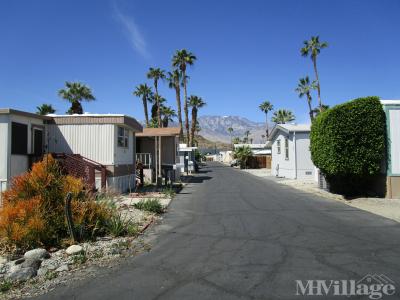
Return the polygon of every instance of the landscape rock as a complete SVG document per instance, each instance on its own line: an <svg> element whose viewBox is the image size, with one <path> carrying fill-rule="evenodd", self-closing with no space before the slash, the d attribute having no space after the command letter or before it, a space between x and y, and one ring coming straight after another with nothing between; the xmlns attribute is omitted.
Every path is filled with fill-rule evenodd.
<svg viewBox="0 0 400 300"><path fill-rule="evenodd" d="M8 274L7 275L6 277L8 280L22 282L34 277L37 275L37 270L31 267L26 267L28 268L20 268L20 269L15 271Z"/></svg>
<svg viewBox="0 0 400 300"><path fill-rule="evenodd" d="M24 254L24 258L27 259L46 259L50 258L50 255L48 251L44 249L40 248L36 248L38 249L35 249L28 251Z"/></svg>
<svg viewBox="0 0 400 300"><path fill-rule="evenodd" d="M12 265L11 265L9 269L9 273L13 273L17 272L22 268L21 264L15 265L16 264Z"/></svg>
<svg viewBox="0 0 400 300"><path fill-rule="evenodd" d="M8 260L6 260L8 259L2 256L0 256L0 265L2 265L6 263L7 263Z"/></svg>
<svg viewBox="0 0 400 300"><path fill-rule="evenodd" d="M48 270L47 268L40 268L37 272L37 276L42 277L40 276L45 276L47 274Z"/></svg>
<svg viewBox="0 0 400 300"><path fill-rule="evenodd" d="M69 265L65 264L63 265L62 265L55 270L56 272L60 272L69 271Z"/></svg>
<svg viewBox="0 0 400 300"><path fill-rule="evenodd" d="M69 255L75 255L79 254L83 252L83 247L79 245L73 245L71 246L66 249L66 253Z"/></svg>
<svg viewBox="0 0 400 300"><path fill-rule="evenodd" d="M36 269L34 270L38 270L39 269L42 262L40 259L26 259L21 265L22 268L26 268L30 267Z"/></svg>

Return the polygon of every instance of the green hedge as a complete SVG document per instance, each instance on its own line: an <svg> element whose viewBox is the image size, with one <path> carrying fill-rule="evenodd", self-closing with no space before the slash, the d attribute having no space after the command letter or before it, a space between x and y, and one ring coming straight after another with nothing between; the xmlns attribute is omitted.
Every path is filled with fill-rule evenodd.
<svg viewBox="0 0 400 300"><path fill-rule="evenodd" d="M369 184L372 177L380 173L382 162L385 156L386 150L386 123L385 114L378 97L366 97L356 99L329 109L318 116L314 121L311 127L310 142L310 147L312 159L314 163L334 186L334 190L345 193L351 191L358 193Z"/></svg>

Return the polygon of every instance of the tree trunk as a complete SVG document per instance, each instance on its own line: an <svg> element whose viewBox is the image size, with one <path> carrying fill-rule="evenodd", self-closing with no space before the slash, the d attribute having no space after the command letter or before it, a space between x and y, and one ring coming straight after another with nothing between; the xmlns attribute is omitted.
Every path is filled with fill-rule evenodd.
<svg viewBox="0 0 400 300"><path fill-rule="evenodd" d="M160 107L158 91L158 85L156 79L154 82L156 94L157 113L157 120L158 126L160 129L162 125L161 122L161 116Z"/></svg>
<svg viewBox="0 0 400 300"><path fill-rule="evenodd" d="M81 103L78 101L74 100L71 105L71 107L68 112L70 114L83 114L83 109Z"/></svg>
<svg viewBox="0 0 400 300"><path fill-rule="evenodd" d="M308 101L309 113L311 122L313 122L314 117L313 112L313 110L311 104L312 99L310 94L308 92L307 96L308 100L307 103Z"/></svg>
<svg viewBox="0 0 400 300"><path fill-rule="evenodd" d="M147 99L145 96L143 99L144 112L145 116L146 127L149 127L148 109L147 104Z"/></svg>
<svg viewBox="0 0 400 300"><path fill-rule="evenodd" d="M182 119L181 106L180 92L179 79L178 82L175 83L176 99L177 103L177 110L179 125L180 129L179 138L180 136L180 141L183 141L183 123Z"/></svg>
<svg viewBox="0 0 400 300"><path fill-rule="evenodd" d="M268 139L269 134L269 130L268 119L268 115L267 117L268 113L269 112L264 113L266 114L266 135Z"/></svg>
<svg viewBox="0 0 400 300"><path fill-rule="evenodd" d="M195 134L197 119L197 109L198 108L194 107L192 109L192 117L191 132L189 145L193 147L194 145Z"/></svg>
<svg viewBox="0 0 400 300"><path fill-rule="evenodd" d="M189 119L187 94L187 88L186 73L184 69L183 71L184 89L184 108L185 120L186 138L186 143L188 147L189 145L189 140L190 136L189 127Z"/></svg>
<svg viewBox="0 0 400 300"><path fill-rule="evenodd" d="M313 57L313 62L314 68L317 84L318 99L320 112L322 112L322 103L320 93L320 84L317 68L316 56L314 59Z"/></svg>

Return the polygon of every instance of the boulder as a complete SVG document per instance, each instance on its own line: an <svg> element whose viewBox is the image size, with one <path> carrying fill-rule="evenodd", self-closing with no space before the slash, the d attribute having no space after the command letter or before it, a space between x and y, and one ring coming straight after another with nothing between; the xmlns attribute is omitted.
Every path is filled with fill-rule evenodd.
<svg viewBox="0 0 400 300"><path fill-rule="evenodd" d="M38 249L35 249L28 251L24 254L24 258L27 259L46 259L50 258L50 255L48 251L44 249L40 248L36 248Z"/></svg>
<svg viewBox="0 0 400 300"><path fill-rule="evenodd" d="M43 267L41 268L37 271L37 276L45 276L47 274L48 270L47 268Z"/></svg>
<svg viewBox="0 0 400 300"><path fill-rule="evenodd" d="M73 245L71 246L66 249L66 253L69 255L75 255L79 254L83 252L83 247L79 245Z"/></svg>
<svg viewBox="0 0 400 300"><path fill-rule="evenodd" d="M62 265L55 270L55 272L62 272L69 271L69 265L67 264L63 264L65 265Z"/></svg>
<svg viewBox="0 0 400 300"><path fill-rule="evenodd" d="M22 268L26 268L30 267L36 269L34 270L38 270L39 269L42 262L40 259L26 259L21 265Z"/></svg>
<svg viewBox="0 0 400 300"><path fill-rule="evenodd" d="M15 271L8 274L7 273L6 279L13 281L22 282L34 277L37 275L37 270L31 267L26 267L28 268L21 268Z"/></svg>

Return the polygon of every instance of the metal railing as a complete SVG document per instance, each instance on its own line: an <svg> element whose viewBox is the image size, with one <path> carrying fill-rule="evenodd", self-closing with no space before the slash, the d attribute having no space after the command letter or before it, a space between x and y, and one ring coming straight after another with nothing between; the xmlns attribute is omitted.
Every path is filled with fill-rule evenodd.
<svg viewBox="0 0 400 300"><path fill-rule="evenodd" d="M7 188L7 180L5 179L0 179L0 207L2 207L3 203L2 194ZM5 187L2 186L5 185Z"/></svg>
<svg viewBox="0 0 400 300"><path fill-rule="evenodd" d="M151 153L136 153L136 160L137 164L138 162L142 163L144 167L151 168L152 166L152 157Z"/></svg>

